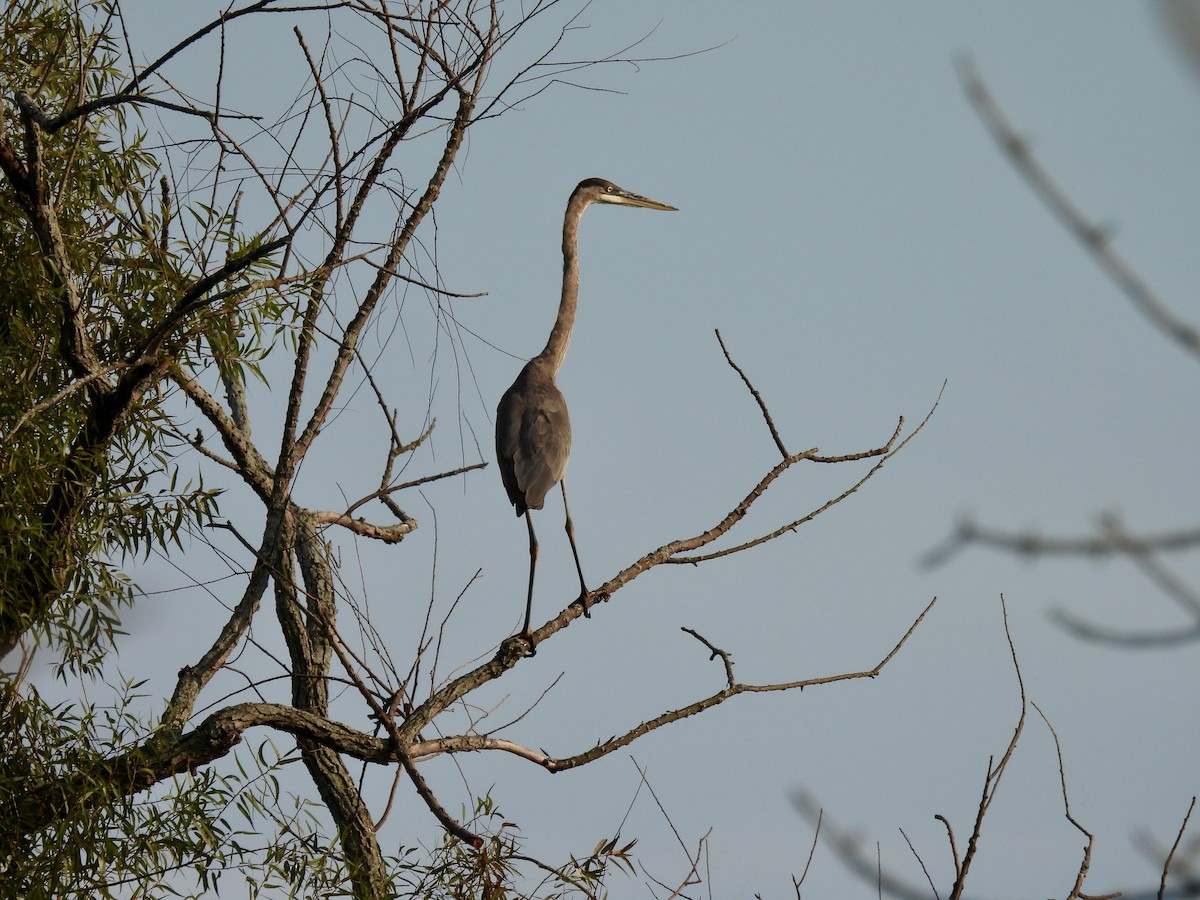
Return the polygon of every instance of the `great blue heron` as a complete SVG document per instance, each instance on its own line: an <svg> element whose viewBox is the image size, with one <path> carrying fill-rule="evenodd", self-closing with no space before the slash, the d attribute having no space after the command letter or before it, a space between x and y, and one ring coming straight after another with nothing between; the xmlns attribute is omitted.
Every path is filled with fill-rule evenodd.
<svg viewBox="0 0 1200 900"><path fill-rule="evenodd" d="M578 226L585 209L594 202L669 211L677 208L630 192L602 179L593 178L582 181L572 192L566 210L563 229L563 284L558 314L544 349L528 362L498 403L496 422L497 459L503 484L518 516L525 515L528 530L530 560L526 615L521 635L529 644L529 655L534 655L535 647L530 628L534 579L538 550L530 510L542 508L546 495L557 481L561 486L565 513L565 526L579 576L581 592L578 602L587 615L587 593L567 500L564 476L570 452L571 432L566 402L554 379L564 360L575 319L579 286L578 255Z"/></svg>

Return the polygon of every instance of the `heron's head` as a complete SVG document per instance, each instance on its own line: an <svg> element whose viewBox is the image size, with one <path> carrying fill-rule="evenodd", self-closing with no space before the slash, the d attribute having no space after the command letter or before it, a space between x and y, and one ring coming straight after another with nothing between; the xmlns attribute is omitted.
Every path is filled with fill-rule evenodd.
<svg viewBox="0 0 1200 900"><path fill-rule="evenodd" d="M667 211L677 211L675 207L625 190L606 180L598 178L592 178L582 181L576 188L573 196L586 203L601 203L644 208Z"/></svg>

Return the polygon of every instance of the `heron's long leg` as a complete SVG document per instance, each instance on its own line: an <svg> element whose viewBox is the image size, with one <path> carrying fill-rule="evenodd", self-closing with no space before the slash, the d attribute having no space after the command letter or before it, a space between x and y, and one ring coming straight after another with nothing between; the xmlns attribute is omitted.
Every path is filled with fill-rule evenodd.
<svg viewBox="0 0 1200 900"><path fill-rule="evenodd" d="M569 509L564 478L559 481L564 503L565 519L565 527L572 551L580 582L581 592L578 602L582 608L585 617L591 617L586 601L588 590L586 586L576 545L573 524Z"/></svg>
<svg viewBox="0 0 1200 900"><path fill-rule="evenodd" d="M521 635L528 640L530 647L527 656L534 656L536 651L530 628L531 624L532 602L535 572L538 553L538 545L533 526L530 511L526 509L525 516L529 537L529 543L530 563L526 611L524 624Z"/></svg>

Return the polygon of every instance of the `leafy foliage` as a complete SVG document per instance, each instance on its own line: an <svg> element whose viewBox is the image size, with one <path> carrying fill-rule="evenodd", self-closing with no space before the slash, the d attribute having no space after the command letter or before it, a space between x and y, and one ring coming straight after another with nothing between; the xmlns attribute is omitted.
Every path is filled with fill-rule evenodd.
<svg viewBox="0 0 1200 900"><path fill-rule="evenodd" d="M39 618L21 624L33 640L53 648L63 677L97 672L120 628L120 611L135 592L118 563L175 545L213 519L219 492L182 473L178 459L186 445L157 384L134 402L98 455L81 454L98 404L97 379L78 376L62 349L65 311L52 276L56 264L32 229L29 201L10 180L0 183L0 368L8 374L0 383L0 608L8 613L24 607L31 571L54 573L53 601ZM23 897L120 896L175 892L169 874L193 866L203 888L243 853L222 813L231 802L260 808L276 789L275 772L292 758L266 760L252 782L208 769L164 783L147 798L134 799L108 776L106 760L154 737L131 708L138 685L121 685L115 705L48 705L17 674L0 683L0 805L9 828L0 830L3 894ZM40 159L80 303L79 318L107 378L118 379L197 273L194 248L168 238L172 207L165 189L152 196L159 163L144 147L134 106L117 104L78 118L66 128L44 133ZM81 5L63 0L17 0L0 12L0 135L21 135L20 91L49 116L117 91L126 75L118 64L114 4L108 0ZM220 316L213 312L173 338L177 357L209 352L196 335L221 332ZM80 481L87 498L64 526L47 511L57 487ZM232 217L201 211L213 239L235 249L245 244L235 233ZM225 358L232 361L254 338L229 348ZM20 823L45 819L47 827L28 831Z"/></svg>
<svg viewBox="0 0 1200 900"><path fill-rule="evenodd" d="M132 585L110 561L179 541L186 531L212 518L217 492L181 480L167 436L174 430L153 390L124 415L106 452L92 458L78 452L96 404L96 379L81 379L61 353L64 313L48 270L57 264L35 238L26 199L7 181L0 191L0 368L11 374L0 387L0 601L9 610L18 605L8 592L29 590L17 573L39 567L55 574L57 593L44 618L30 623L34 638L55 645L65 665L76 670L94 666L119 625L119 608L132 597ZM187 261L165 244L167 203L154 204L146 191L157 171L156 159L144 148L133 106L115 105L80 118L42 140L42 163L80 303L82 326L110 377L118 377L141 342L169 308L175 291L189 279ZM124 78L111 28L114 8L107 0L78 9L66 0L21 0L0 13L0 80L7 86L0 111L5 134L17 134L23 129L15 96L21 91L49 115L65 111L88 99L113 93ZM56 485L65 480L81 481L89 499L63 530L46 509Z"/></svg>
<svg viewBox="0 0 1200 900"><path fill-rule="evenodd" d="M0 874L4 895L40 900L75 897L122 897L131 895L152 896L172 882L172 875L185 866L205 871L214 858L229 857L231 830L222 813L235 796L268 792L283 759L254 783L210 770L172 780L149 797L130 798L106 776L105 761L146 739L148 733L133 710L141 684L126 682L118 686L117 704L106 708L71 705L49 706L30 688L19 698L6 683L2 737L7 752L0 757L0 809L8 826L42 815L50 805L69 804L71 815L53 815L45 828L15 837L16 829L0 828L0 855L6 862ZM44 789L48 782L70 791L56 795Z"/></svg>

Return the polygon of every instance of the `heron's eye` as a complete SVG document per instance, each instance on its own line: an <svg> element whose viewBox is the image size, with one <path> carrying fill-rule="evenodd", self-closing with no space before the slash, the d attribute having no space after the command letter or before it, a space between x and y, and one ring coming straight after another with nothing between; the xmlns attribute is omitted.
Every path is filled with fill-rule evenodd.
<svg viewBox="0 0 1200 900"><path fill-rule="evenodd" d="M614 187L610 185L606 187L606 192L611 193L614 191Z"/></svg>

